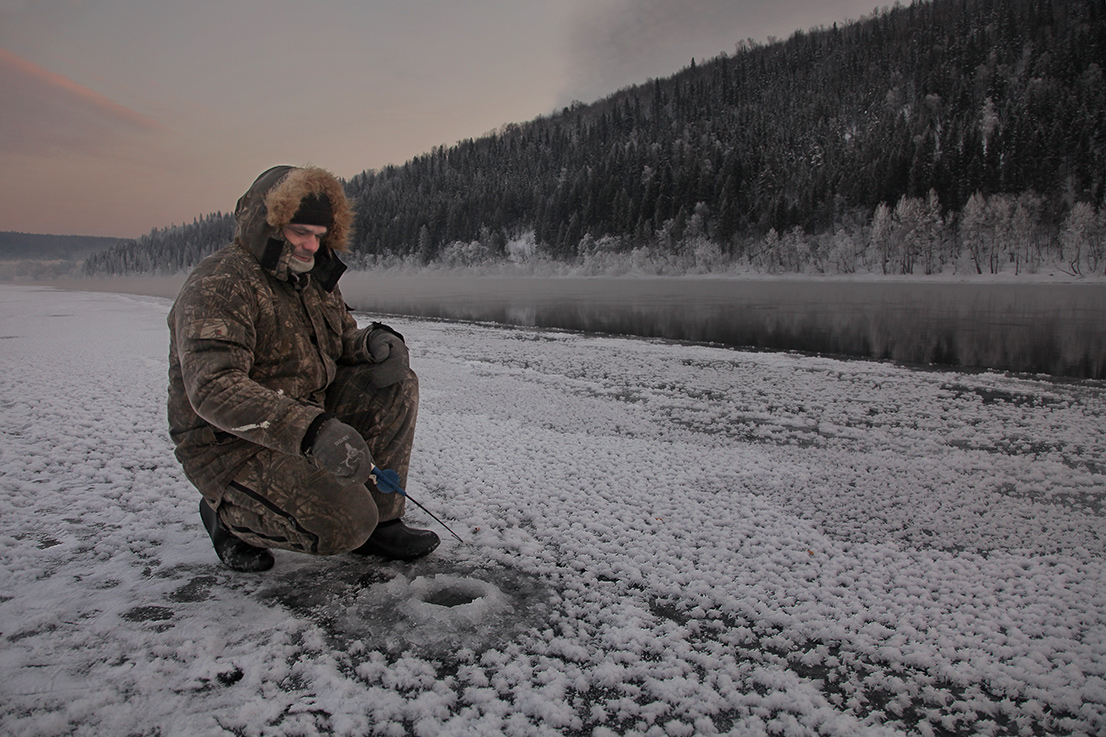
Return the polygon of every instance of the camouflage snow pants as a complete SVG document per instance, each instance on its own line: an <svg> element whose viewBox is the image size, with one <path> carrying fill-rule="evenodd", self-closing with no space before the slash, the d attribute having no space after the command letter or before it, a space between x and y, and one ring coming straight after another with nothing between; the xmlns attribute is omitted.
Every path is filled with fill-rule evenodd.
<svg viewBox="0 0 1106 737"><path fill-rule="evenodd" d="M379 522L400 518L405 510L405 497L378 492L370 480L366 485L343 487L331 475L318 469L308 458L262 449L237 473L224 494L218 512L223 523L240 538L255 546L324 555L347 552L363 544ZM412 371L399 383L378 390L369 384L367 370L370 364L339 367L336 379L327 390L326 409L359 431L368 445L376 466L397 471L402 485L406 486L419 402L418 379Z"/></svg>

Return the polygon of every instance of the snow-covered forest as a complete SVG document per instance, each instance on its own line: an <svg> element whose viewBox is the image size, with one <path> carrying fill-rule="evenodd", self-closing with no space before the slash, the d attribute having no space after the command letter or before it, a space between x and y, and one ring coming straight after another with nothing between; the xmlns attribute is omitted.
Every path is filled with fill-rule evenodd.
<svg viewBox="0 0 1106 737"><path fill-rule="evenodd" d="M355 251L350 261L354 268L383 268L415 271L428 266L530 274L565 273L591 275L779 274L1010 275L1053 273L1081 276L1106 276L1106 214L1087 203L1076 203L1057 229L1046 227L1041 221L1042 201L1038 196L974 195L958 218L946 217L934 194L924 199L903 197L894 207L878 206L869 222L823 234L807 234L799 225L781 234L772 228L762 239L748 243L740 254L728 253L701 232L679 238L662 230L659 242L630 248L619 236L583 237L572 260L561 261L536 241L532 231L498 245L488 240L456 241L447 244L428 260L418 253L374 256ZM128 241L89 257L82 268L86 276L110 275L171 274L182 272L233 238L232 216L220 213L188 225L159 229L135 241Z"/></svg>

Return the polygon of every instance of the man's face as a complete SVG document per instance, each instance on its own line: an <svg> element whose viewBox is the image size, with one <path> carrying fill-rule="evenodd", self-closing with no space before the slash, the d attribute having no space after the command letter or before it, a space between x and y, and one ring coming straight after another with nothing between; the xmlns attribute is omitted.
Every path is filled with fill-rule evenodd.
<svg viewBox="0 0 1106 737"><path fill-rule="evenodd" d="M292 247L292 258L297 261L304 270L309 270L313 266L314 256L320 247L321 241L327 233L327 228L322 226L303 224L289 224L282 228L284 237Z"/></svg>

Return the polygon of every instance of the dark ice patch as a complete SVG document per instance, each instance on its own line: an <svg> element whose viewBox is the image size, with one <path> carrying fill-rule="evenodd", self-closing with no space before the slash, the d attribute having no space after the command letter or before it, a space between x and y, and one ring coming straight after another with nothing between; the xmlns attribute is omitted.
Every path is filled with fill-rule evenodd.
<svg viewBox="0 0 1106 737"><path fill-rule="evenodd" d="M174 614L173 610L169 608L160 606L153 605L151 606L141 606L132 608L123 614L122 618L131 622L152 622L168 620L172 618Z"/></svg>
<svg viewBox="0 0 1106 737"><path fill-rule="evenodd" d="M326 631L336 649L348 650L353 643L371 650L395 653L409 651L432 657L446 657L456 652L459 644L476 654L508 642L542 622L550 612L551 589L534 575L502 566L462 566L446 560L426 559L413 563L377 564L353 557L335 565L335 558L306 565L282 575L259 593L263 601L282 606L320 625Z"/></svg>
<svg viewBox="0 0 1106 737"><path fill-rule="evenodd" d="M168 597L171 601L183 603L192 603L204 601L211 598L210 588L218 580L213 576L197 576L187 583L173 591Z"/></svg>

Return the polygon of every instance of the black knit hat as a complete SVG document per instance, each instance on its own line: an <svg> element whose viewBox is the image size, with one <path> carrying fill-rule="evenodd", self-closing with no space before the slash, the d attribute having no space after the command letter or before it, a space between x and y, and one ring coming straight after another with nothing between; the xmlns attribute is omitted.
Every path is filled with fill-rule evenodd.
<svg viewBox="0 0 1106 737"><path fill-rule="evenodd" d="M322 226L329 228L333 225L333 212L330 200L325 194L309 194L302 199L298 209L289 222L297 224L304 224Z"/></svg>

